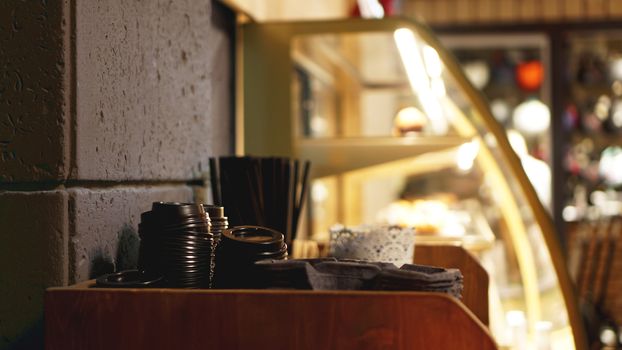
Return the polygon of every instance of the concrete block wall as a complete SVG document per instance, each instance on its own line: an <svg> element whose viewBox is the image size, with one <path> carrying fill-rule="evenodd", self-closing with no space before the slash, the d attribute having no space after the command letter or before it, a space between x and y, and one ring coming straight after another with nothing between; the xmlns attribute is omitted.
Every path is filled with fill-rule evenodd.
<svg viewBox="0 0 622 350"><path fill-rule="evenodd" d="M65 285L94 277L103 273L135 266L138 246L137 227L142 212L148 209L153 201L193 201L193 185L203 176L209 156L232 154L232 36L234 17L225 7L211 0L141 1L115 0L103 2L98 0L32 2L0 1L0 349L42 348L43 291L46 287Z"/></svg>
<svg viewBox="0 0 622 350"><path fill-rule="evenodd" d="M69 114L68 57L68 22L64 19L68 11L67 5L60 1L50 4L39 2L18 3L17 1L1 1L0 6L0 181L14 182L21 181L57 180L67 178L69 163L68 127L71 122Z"/></svg>
<svg viewBox="0 0 622 350"><path fill-rule="evenodd" d="M229 37L223 34L218 16L213 13L214 7L209 0L144 1L76 1L75 49L76 53L75 77L76 87L75 161L71 176L80 179L96 179L117 180L138 179L181 180L197 177L206 169L208 154L229 152L230 127L227 117L231 100L229 96L231 62Z"/></svg>

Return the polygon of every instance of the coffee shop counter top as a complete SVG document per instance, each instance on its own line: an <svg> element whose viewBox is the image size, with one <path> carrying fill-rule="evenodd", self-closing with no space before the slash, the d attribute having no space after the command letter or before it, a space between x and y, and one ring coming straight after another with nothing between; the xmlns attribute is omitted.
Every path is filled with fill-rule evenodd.
<svg viewBox="0 0 622 350"><path fill-rule="evenodd" d="M98 349L372 349L473 349L484 350L497 348L487 328L457 299L441 293L343 291L179 289L118 289L92 288L94 280L69 287L48 289L45 298L45 341L47 350Z"/></svg>

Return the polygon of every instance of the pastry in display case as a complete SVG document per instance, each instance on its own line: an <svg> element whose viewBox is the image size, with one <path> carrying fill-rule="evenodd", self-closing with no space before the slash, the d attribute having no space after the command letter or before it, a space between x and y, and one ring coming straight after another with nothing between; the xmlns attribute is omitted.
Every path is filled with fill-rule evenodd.
<svg viewBox="0 0 622 350"><path fill-rule="evenodd" d="M426 27L411 19L389 18L379 20L344 20L309 22L249 23L241 25L238 64L239 79L236 124L238 135L236 147L240 154L294 157L311 160L313 164L309 209L302 232L310 239L327 244L332 225L388 224L414 228L416 244L460 244L476 255L489 274L490 330L500 346L515 349L545 348L556 349L580 348L584 339L571 287L550 219L528 179L503 129L453 58Z"/></svg>

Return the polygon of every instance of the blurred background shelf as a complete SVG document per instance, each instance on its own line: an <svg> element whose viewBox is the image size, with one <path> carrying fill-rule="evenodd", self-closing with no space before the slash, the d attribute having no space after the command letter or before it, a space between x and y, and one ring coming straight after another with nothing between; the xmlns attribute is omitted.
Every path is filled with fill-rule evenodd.
<svg viewBox="0 0 622 350"><path fill-rule="evenodd" d="M470 139L457 136L427 136L400 137L318 138L312 139L308 138L301 140L298 146L301 158L311 160L313 164L314 177L322 177L361 169L407 158L411 158L428 153L452 149L470 141Z"/></svg>

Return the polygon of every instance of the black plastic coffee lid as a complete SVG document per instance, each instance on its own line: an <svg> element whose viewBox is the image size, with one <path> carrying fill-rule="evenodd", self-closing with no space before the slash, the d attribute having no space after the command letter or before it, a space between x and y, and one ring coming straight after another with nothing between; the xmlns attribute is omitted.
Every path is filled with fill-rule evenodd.
<svg viewBox="0 0 622 350"><path fill-rule="evenodd" d="M256 247L281 249L284 239L284 235L276 230L265 227L257 226L239 226L231 228L224 231L221 238L241 247L250 248Z"/></svg>
<svg viewBox="0 0 622 350"><path fill-rule="evenodd" d="M137 270L126 270L120 272L104 275L96 279L96 287L113 288L144 288L157 286L163 280L163 276L156 276L145 274L144 272Z"/></svg>
<svg viewBox="0 0 622 350"><path fill-rule="evenodd" d="M152 218L162 222L171 218L184 218L190 216L195 216L206 213L204 209L200 204L194 203L163 202L153 202L152 207ZM166 220L161 220L164 218Z"/></svg>
<svg viewBox="0 0 622 350"><path fill-rule="evenodd" d="M141 222L143 226L147 226L159 228L161 227L163 228L171 226L176 226L195 223L212 223L207 213L201 213L194 215L190 215L181 217L176 214L167 214L157 213L152 211L148 211L141 214Z"/></svg>
<svg viewBox="0 0 622 350"><path fill-rule="evenodd" d="M204 204L200 204L208 214L209 214L210 218L219 218L224 217L224 207L220 206Z"/></svg>

